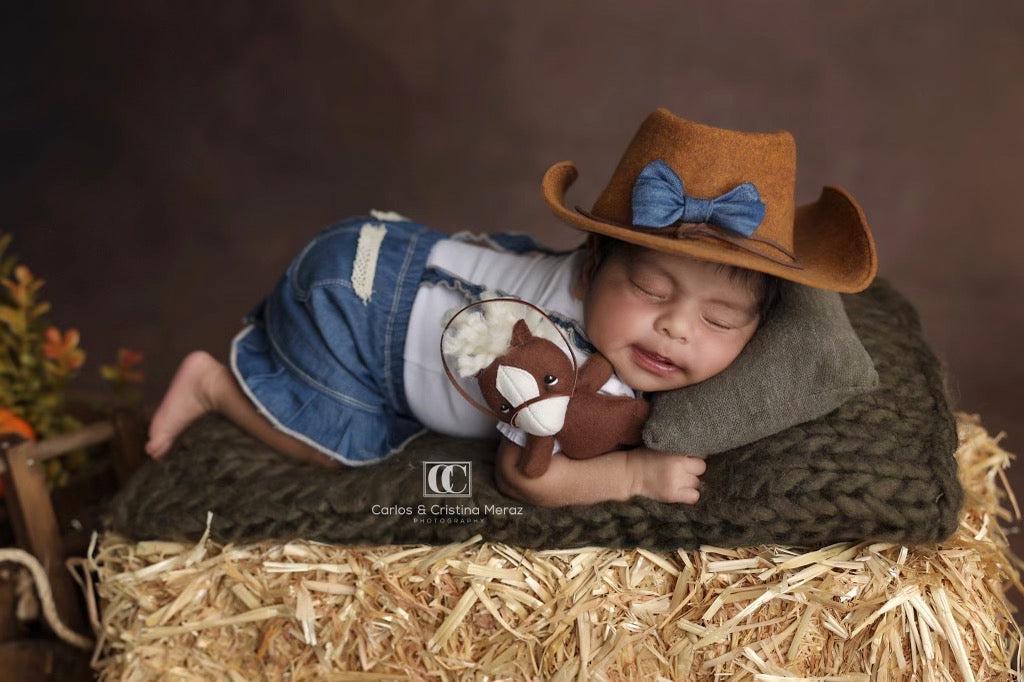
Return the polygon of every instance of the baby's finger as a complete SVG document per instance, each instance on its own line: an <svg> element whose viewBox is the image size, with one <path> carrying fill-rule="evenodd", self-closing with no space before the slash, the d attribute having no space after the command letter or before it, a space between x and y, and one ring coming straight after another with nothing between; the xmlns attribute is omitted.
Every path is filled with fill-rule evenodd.
<svg viewBox="0 0 1024 682"><path fill-rule="evenodd" d="M644 447L639 447L634 450L656 457L659 456L663 457L668 456L678 457L683 464L683 468L688 472L698 476L702 475L706 470L706 462L701 458L690 455L686 453L672 452Z"/></svg>
<svg viewBox="0 0 1024 682"><path fill-rule="evenodd" d="M701 498L701 491L694 487L687 486L679 489L679 499L685 503L694 504Z"/></svg>
<svg viewBox="0 0 1024 682"><path fill-rule="evenodd" d="M703 489L703 483L696 475L685 474L679 478L679 485L681 489L691 489L699 491Z"/></svg>
<svg viewBox="0 0 1024 682"><path fill-rule="evenodd" d="M704 474L706 470L706 464L705 460L697 457L690 456L686 456L684 461L686 462L685 469L696 476Z"/></svg>

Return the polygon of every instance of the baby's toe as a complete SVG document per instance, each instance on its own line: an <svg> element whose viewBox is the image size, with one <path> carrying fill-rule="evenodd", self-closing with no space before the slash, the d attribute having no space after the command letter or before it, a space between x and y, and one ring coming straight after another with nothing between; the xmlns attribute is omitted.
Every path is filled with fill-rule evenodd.
<svg viewBox="0 0 1024 682"><path fill-rule="evenodd" d="M164 436L150 437L145 446L145 449L151 458L159 458L163 456L169 448L171 438Z"/></svg>

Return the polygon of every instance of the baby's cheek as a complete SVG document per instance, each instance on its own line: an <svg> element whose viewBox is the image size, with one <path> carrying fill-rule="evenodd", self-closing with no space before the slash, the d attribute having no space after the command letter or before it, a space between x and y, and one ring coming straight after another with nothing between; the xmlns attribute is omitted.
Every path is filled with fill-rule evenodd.
<svg viewBox="0 0 1024 682"><path fill-rule="evenodd" d="M708 348L708 361L709 368L714 375L725 369L735 361L743 347L743 343L733 338L727 339L723 338L711 342Z"/></svg>
<svg viewBox="0 0 1024 682"><path fill-rule="evenodd" d="M633 342L636 330L642 322L643 313L629 298L618 296L611 299L608 305L604 310L601 317L602 334L605 341L616 345Z"/></svg>

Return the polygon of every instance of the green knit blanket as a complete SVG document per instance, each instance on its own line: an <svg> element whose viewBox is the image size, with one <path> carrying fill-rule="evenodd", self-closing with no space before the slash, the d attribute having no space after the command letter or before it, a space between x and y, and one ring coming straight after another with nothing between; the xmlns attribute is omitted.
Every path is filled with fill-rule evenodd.
<svg viewBox="0 0 1024 682"><path fill-rule="evenodd" d="M507 497L495 488L493 458L497 440L458 439L431 432L412 441L405 451L375 465L328 471L280 456L214 413L203 417L183 433L164 461L143 466L113 500L108 520L109 528L135 539L197 539L205 529L207 512L213 512L211 536L221 542L301 538L339 544L439 544L464 540L474 535L527 548L569 548L592 545L663 550L696 548L702 544L730 547L775 543L797 546L818 546L846 540L876 540L915 543L943 540L955 532L963 497L954 456L957 438L939 362L925 343L916 311L889 283L879 277L865 293L842 296L850 320L875 364L881 383L877 389L853 398L828 415L707 459L702 497L696 505L663 503L638 496L629 501L549 508L535 507ZM433 497L440 485L429 469L450 462L471 462L470 497Z"/></svg>

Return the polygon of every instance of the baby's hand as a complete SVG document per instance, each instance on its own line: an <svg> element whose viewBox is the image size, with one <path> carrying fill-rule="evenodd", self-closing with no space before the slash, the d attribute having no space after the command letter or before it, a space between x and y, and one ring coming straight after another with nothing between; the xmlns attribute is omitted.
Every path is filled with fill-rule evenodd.
<svg viewBox="0 0 1024 682"><path fill-rule="evenodd" d="M706 463L702 459L679 453L667 452L641 447L628 451L629 465L633 473L632 495L639 495L665 502L678 502L694 504L698 501L702 484L698 477L706 471Z"/></svg>

